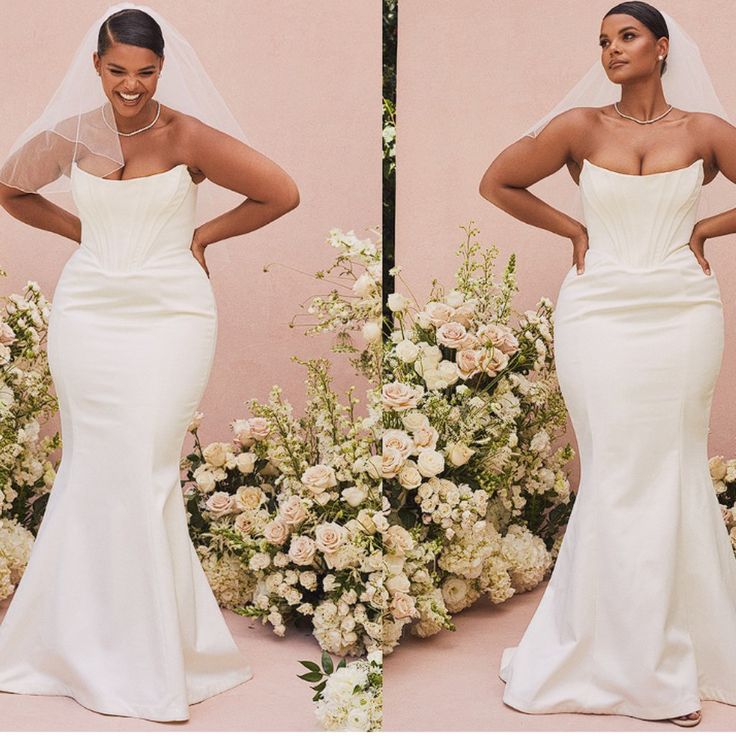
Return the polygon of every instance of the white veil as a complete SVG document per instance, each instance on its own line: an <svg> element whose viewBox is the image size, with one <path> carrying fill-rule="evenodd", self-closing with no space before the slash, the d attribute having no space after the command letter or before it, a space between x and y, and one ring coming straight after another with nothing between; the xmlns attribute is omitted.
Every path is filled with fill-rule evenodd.
<svg viewBox="0 0 736 736"><path fill-rule="evenodd" d="M661 10L668 28L669 38L669 49L666 61L666 69L661 78L665 98L668 103L680 109L692 112L707 112L718 116L731 123L729 116L718 97L697 45L674 18ZM599 58L581 79L552 109L525 131L524 136L535 138L551 119L563 112L574 107L599 107L611 104L620 100L620 85L613 83L608 78ZM582 217L583 209L579 188L575 188L567 201L567 209L578 218ZM708 194L701 188L697 215L699 219L712 213Z"/></svg>
<svg viewBox="0 0 736 736"><path fill-rule="evenodd" d="M245 135L203 67L193 48L171 23L150 7L128 2L111 5L88 29L60 85L39 118L32 123L15 142L0 169L0 182L23 191L42 194L69 191L72 163L97 176L106 176L124 165L124 159L110 106L92 62L93 53L96 49L99 29L108 16L120 10L134 8L146 12L160 25L164 39L164 72L158 82L155 97L162 104L189 115L246 143Z"/></svg>
<svg viewBox="0 0 736 736"><path fill-rule="evenodd" d="M669 14L660 11L668 26L669 46L666 69L662 77L662 83L665 99L675 107L687 111L712 113L731 122L717 95L696 43ZM556 106L531 126L523 135L535 137L551 119L566 110L576 107L600 107L620 101L620 86L609 80L601 63L598 59L580 80Z"/></svg>

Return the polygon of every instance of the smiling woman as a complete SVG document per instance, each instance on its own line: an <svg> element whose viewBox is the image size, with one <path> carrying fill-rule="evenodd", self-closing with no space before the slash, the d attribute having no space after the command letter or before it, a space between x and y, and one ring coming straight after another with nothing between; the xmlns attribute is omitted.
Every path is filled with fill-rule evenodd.
<svg viewBox="0 0 736 736"><path fill-rule="evenodd" d="M63 456L32 553L0 629L0 692L69 696L97 712L166 721L187 720L188 706L251 679L251 669L229 632L189 536L180 483L180 453L186 431L206 387L214 355L217 333L217 310L204 259L204 248L214 242L251 231L285 214L299 203L296 184L279 166L250 147L185 40L154 10L129 6L112 8L87 32L61 88L40 119L25 132L0 170L0 204L18 220L80 242L57 282L48 328L48 359L61 413ZM206 178L247 197L239 206L195 228L196 183ZM40 192L69 185L80 216L49 202ZM168 84L159 82L165 64Z"/></svg>

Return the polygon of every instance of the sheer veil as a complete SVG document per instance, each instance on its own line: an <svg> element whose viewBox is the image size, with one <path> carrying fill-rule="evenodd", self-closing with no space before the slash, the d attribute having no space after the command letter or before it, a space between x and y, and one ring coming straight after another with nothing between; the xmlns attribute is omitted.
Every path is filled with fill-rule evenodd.
<svg viewBox="0 0 736 736"><path fill-rule="evenodd" d="M125 165L113 114L92 62L100 27L107 17L121 9L136 8L149 14L161 27L164 39L164 70L158 83L155 98L165 105L189 115L246 143L246 136L211 80L192 47L170 22L150 7L128 2L111 5L87 30L60 84L42 113L16 140L0 169L0 182L27 192L44 194L69 191L72 165L76 165L97 176L105 176Z"/></svg>

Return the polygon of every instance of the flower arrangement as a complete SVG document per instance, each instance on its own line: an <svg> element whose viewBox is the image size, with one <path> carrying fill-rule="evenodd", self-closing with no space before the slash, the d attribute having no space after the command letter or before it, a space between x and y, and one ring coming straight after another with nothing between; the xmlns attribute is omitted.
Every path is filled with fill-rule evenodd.
<svg viewBox="0 0 736 736"><path fill-rule="evenodd" d="M23 294L12 294L4 298L0 313L0 600L12 593L26 565L35 533L42 517L55 476L55 469L48 457L60 445L59 432L51 436L40 437L40 427L57 409L56 399L51 392L51 379L43 343L45 339L50 307L36 282L28 280ZM1 268L0 275L7 275Z"/></svg>
<svg viewBox="0 0 736 736"><path fill-rule="evenodd" d="M344 658L335 666L328 653L323 652L320 665L310 661L301 661L307 670L300 678L313 684L312 689L316 692L313 700L317 702L316 716L320 726L325 730L358 731L377 731L382 729L382 702L383 680L382 656L380 651L373 651L367 658L347 663Z"/></svg>
<svg viewBox="0 0 736 736"><path fill-rule="evenodd" d="M332 350L349 354L354 368L372 381L364 414L359 415L353 386L342 401L331 387L330 364L327 360L295 360L307 369L307 401L303 415L297 418L281 387L273 386L267 402L248 401L251 416L232 422L233 438L227 442L214 442L202 448L198 434L201 411L189 427L194 436L194 450L182 462L191 534L213 589L221 605L271 624L276 635L283 635L290 623L307 623L323 649L339 656L364 654L381 648L382 614L386 600L382 562L382 533L388 527L380 486L380 409L375 377L380 374L381 248L351 232L332 230L326 242L339 252L333 265L316 277L331 281L335 289L312 299L306 312L316 321L307 328L308 335L331 331L338 335ZM365 346L355 347L351 333L362 333Z"/></svg>
<svg viewBox="0 0 736 736"><path fill-rule="evenodd" d="M389 527L385 535L386 587L389 597L384 633L384 653L396 646L405 627L422 638L453 627L452 616L484 595L497 604L540 583L552 566L571 507L571 496L565 466L574 455L570 444L554 449L553 442L566 426L566 412L554 372L551 301L542 297L536 308L517 315L510 306L516 287L513 255L498 283L494 275L495 247L482 249L475 239L478 232L471 224L457 254L462 258L453 289L446 291L434 280L428 302L420 304L397 292L387 298L395 319L391 342L384 349L382 464L383 490L390 502Z"/></svg>

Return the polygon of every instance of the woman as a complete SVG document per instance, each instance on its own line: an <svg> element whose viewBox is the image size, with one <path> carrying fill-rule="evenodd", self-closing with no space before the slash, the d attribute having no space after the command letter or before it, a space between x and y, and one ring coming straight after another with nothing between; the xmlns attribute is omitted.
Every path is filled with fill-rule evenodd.
<svg viewBox="0 0 736 736"><path fill-rule="evenodd" d="M248 680L252 673L228 630L189 537L180 483L180 452L188 426L205 389L214 355L218 315L203 253L210 244L263 227L299 204L296 184L278 165L249 147L191 49L169 24L148 8L127 4L111 8L89 31L60 90L0 170L0 204L17 219L81 243L64 267L54 294L48 332L48 358L61 413L63 457L27 568L0 628L0 691L69 696L96 712L165 721L187 720L190 705ZM197 186L204 178L248 197L242 204L197 228L194 223ZM37 192L62 190L70 185L80 217L63 210Z"/></svg>
<svg viewBox="0 0 736 736"><path fill-rule="evenodd" d="M644 2L626 2L612 8L603 19L600 32L601 64L607 78L598 84L582 83L565 99L564 112L542 119L543 133L512 143L488 168L479 187L482 196L518 219L572 240L573 265L562 283L555 314L555 357L560 385L577 436L581 466L580 487L553 574L520 644L503 652L500 676L506 683L504 702L524 712L616 713L646 719L668 719L684 727L699 723L701 699L736 704L736 562L709 474L707 451L708 420L723 349L723 314L718 284L704 253L705 239L736 232L736 209L695 222L701 187L720 172L736 183L736 129L720 116L698 110L718 109L717 98L699 103L697 84L687 85L700 72L708 80L697 50L671 19ZM580 188L585 225L541 201L525 189L565 165ZM590 106L609 86L621 93L614 104Z"/></svg>

